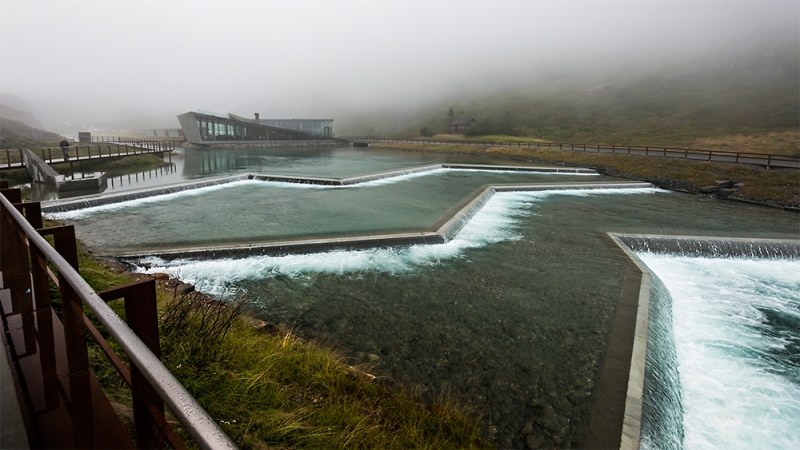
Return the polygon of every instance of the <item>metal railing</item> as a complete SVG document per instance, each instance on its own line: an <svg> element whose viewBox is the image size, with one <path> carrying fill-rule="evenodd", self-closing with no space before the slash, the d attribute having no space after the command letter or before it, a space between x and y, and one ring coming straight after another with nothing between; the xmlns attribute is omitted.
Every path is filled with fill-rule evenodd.
<svg viewBox="0 0 800 450"><path fill-rule="evenodd" d="M91 409L92 397L87 376L89 365L85 334L87 330L132 390L137 442L140 448L163 447L167 444L175 448L186 448L164 417L163 408L165 403L201 449L235 449L233 442L160 361L154 280L147 280L97 294L77 271L77 250L73 225L43 229L40 203L22 203L20 189L8 189L5 181L0 186L0 268L5 286L12 290L12 309L23 311L21 321L33 324L33 313L44 310L49 313L41 317L51 317L49 283L55 284L60 296L64 343L69 376L68 386L45 386L43 397L55 395L57 400L60 390L68 389L72 404L69 409L75 431L76 446L82 447L93 442L86 434L105 432L93 426ZM132 365L129 371L85 314L85 306L125 352ZM46 335L48 328L24 334L23 347L27 353L36 348L42 335ZM125 297L126 324L105 302ZM50 245L43 235L53 235L54 247ZM89 415L80 413L81 408L89 408ZM51 347L53 328L49 328L51 337ZM51 362L55 373L55 359ZM21 282L22 288L12 283Z"/></svg>
<svg viewBox="0 0 800 450"><path fill-rule="evenodd" d="M174 137L170 140L143 139L112 136L92 136L90 141L101 143L117 143L126 144L139 147L165 151L168 150L174 150L176 140L182 140L183 137Z"/></svg>
<svg viewBox="0 0 800 450"><path fill-rule="evenodd" d="M626 154L667 157L700 161L710 161L755 164L765 165L768 169L773 166L780 167L800 168L800 157L784 155L755 153L751 152L737 152L717 150L709 150L653 146L639 146L542 142L516 142L485 140L449 140L422 138L407 139L401 138L386 138L371 136L348 136L343 138L349 141L380 142L449 145L478 146L488 147L490 146L528 148L546 148L597 153Z"/></svg>

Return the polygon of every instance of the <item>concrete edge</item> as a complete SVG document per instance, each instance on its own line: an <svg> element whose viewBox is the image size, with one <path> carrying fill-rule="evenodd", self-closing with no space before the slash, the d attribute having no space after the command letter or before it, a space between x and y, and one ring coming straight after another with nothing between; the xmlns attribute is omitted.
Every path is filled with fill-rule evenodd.
<svg viewBox="0 0 800 450"><path fill-rule="evenodd" d="M449 212L435 222L431 228L410 232L371 234L321 238L292 239L288 240L243 242L238 244L207 245L194 247L185 247L166 249L153 249L153 251L132 253L121 253L113 256L126 259L144 258L149 256L170 259L197 258L201 257L214 258L239 258L251 256L280 255L299 253L312 253L336 250L345 250L412 245L424 245L445 243L453 238L474 215L495 193L496 186L488 186L470 195L455 212ZM606 188L653 187L648 183L592 183L572 185L572 189ZM513 185L509 191L538 190L536 185Z"/></svg>
<svg viewBox="0 0 800 450"><path fill-rule="evenodd" d="M515 192L538 191L578 190L613 189L637 189L656 188L651 183L643 182L621 182L605 183L591 182L589 183L553 184L516 184L494 185L496 192Z"/></svg>
<svg viewBox="0 0 800 450"><path fill-rule="evenodd" d="M375 173L362 176L338 179L334 178L292 176L288 175L260 174L248 173L175 184L153 189L144 188L105 196L99 194L78 199L68 199L43 202L42 213L62 212L128 201L216 185L248 179L254 179L265 181L282 182L328 186L340 186L351 185L378 179L389 178L438 169L446 166L439 164L433 164L402 169ZM472 165L468 168L486 170L515 170L533 172L553 172L553 168L517 166L490 166ZM556 168L556 172L565 174L574 173L583 169L562 169ZM466 165L449 165L448 168L467 169ZM32 157L37 158L35 154L31 153Z"/></svg>
<svg viewBox="0 0 800 450"><path fill-rule="evenodd" d="M291 254L317 253L338 250L354 250L370 248L391 247L424 244L436 244L445 242L438 233L422 232L395 233L376 235L369 235L323 238L315 238L266 242L244 243L232 246L228 244L216 246L206 246L194 248L184 248L147 252L143 252L117 255L123 259L139 259L149 257L156 257L171 260L177 259L208 258L240 258L254 256L277 256Z"/></svg>
<svg viewBox="0 0 800 450"><path fill-rule="evenodd" d="M230 183L250 179L250 175L237 175L239 176L226 177L209 179L201 182L191 182L169 185L162 188L150 189L143 189L128 191L122 193L105 196L97 195L85 197L78 199L60 200L49 202L44 202L42 206L42 212L45 213L63 212L110 204L117 203L179 192Z"/></svg>
<svg viewBox="0 0 800 450"><path fill-rule="evenodd" d="M467 199L465 204L452 214L448 213L434 223L434 226L439 223L444 222L435 232L442 237L444 241L450 241L464 226L495 194L495 190L493 186L489 186L474 193Z"/></svg>
<svg viewBox="0 0 800 450"><path fill-rule="evenodd" d="M628 376L627 390L620 443L620 450L632 450L639 449L640 442L642 411L649 322L649 311L652 274L645 264L629 249L615 233L607 233L611 239L640 271L641 276L636 317L636 322Z"/></svg>
<svg viewBox="0 0 800 450"><path fill-rule="evenodd" d="M56 186L57 182L58 173L41 158L32 151L28 149L23 149L23 159L26 170L31 177L36 181Z"/></svg>
<svg viewBox="0 0 800 450"><path fill-rule="evenodd" d="M442 168L468 170L485 170L508 171L536 172L547 173L572 174L600 175L595 169L580 168L575 168L531 166L492 165L475 164L441 164Z"/></svg>
<svg viewBox="0 0 800 450"><path fill-rule="evenodd" d="M800 258L800 240L788 238L762 238L707 236L629 234L617 233L616 236L630 249L634 251L650 251L656 253L669 253L692 254L696 256L717 257L757 257L762 258L779 257Z"/></svg>
<svg viewBox="0 0 800 450"><path fill-rule="evenodd" d="M391 178L418 173L426 172L436 170L443 167L439 164L430 164L432 165L417 166L395 170L375 173L361 176L340 179L342 185L351 185L381 179Z"/></svg>

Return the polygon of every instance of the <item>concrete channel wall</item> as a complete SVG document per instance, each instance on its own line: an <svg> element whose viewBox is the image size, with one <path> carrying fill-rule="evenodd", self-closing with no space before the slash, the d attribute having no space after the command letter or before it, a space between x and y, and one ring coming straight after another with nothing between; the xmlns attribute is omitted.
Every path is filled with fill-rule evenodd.
<svg viewBox="0 0 800 450"><path fill-rule="evenodd" d="M59 174L43 160L33 152L27 149L24 149L23 154L24 165L28 173L34 181L54 186L56 186Z"/></svg>

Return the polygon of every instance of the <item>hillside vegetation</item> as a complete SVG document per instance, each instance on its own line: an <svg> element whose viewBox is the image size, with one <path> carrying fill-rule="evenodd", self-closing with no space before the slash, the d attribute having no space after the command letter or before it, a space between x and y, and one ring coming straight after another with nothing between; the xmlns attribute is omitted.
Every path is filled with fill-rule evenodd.
<svg viewBox="0 0 800 450"><path fill-rule="evenodd" d="M453 109L452 117L474 118L477 122L471 129L471 135L503 134L559 142L654 145L748 151L753 147L769 153L797 154L800 137L800 66L798 66L797 42L767 48L742 50L659 69L653 68L648 71L622 72L595 79L574 75L572 82L555 79L493 93L468 92L409 115L405 122L380 123L380 116L351 128L354 133L365 134L371 129L374 134L399 137L419 136L421 128L427 127L434 133L447 132L449 108Z"/></svg>
<svg viewBox="0 0 800 450"><path fill-rule="evenodd" d="M51 146L57 146L61 138L59 134L54 133L31 127L20 121L6 118L0 116L0 149L37 148Z"/></svg>

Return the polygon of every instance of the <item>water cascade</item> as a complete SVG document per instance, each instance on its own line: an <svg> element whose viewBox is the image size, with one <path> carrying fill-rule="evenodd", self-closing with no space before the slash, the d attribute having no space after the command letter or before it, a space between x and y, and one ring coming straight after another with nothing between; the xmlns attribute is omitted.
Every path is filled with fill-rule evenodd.
<svg viewBox="0 0 800 450"><path fill-rule="evenodd" d="M644 381L644 392L642 416L641 449L681 449L683 444L683 411L676 353L672 328L672 297L664 284L656 275L652 279L645 371L647 375Z"/></svg>
<svg viewBox="0 0 800 450"><path fill-rule="evenodd" d="M655 275L652 292L642 432L642 448L798 448L800 444L800 286L800 260L795 256L800 245L798 241L738 240L725 243L723 239L682 238L678 239L663 237L653 240L643 237L636 240L638 245L659 249L659 253L640 250L637 255ZM679 245L687 252L678 254L663 251ZM704 243L699 249L692 249L687 245L692 239ZM782 258L754 258L753 255L782 255ZM724 257L728 250L736 255Z"/></svg>

